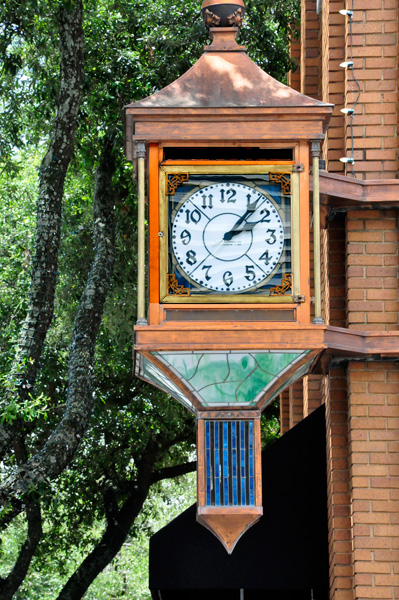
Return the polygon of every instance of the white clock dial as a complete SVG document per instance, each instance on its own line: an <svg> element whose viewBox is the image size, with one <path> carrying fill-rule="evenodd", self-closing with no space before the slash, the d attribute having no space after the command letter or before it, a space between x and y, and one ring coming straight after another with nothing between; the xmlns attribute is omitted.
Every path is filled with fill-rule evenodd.
<svg viewBox="0 0 399 600"><path fill-rule="evenodd" d="M227 293L240 293L258 286L269 276L279 263L284 247L284 226L277 208L271 199L257 188L232 182L209 185L192 194L178 207L172 223L172 246L175 259L185 275L197 284L214 292Z"/></svg>

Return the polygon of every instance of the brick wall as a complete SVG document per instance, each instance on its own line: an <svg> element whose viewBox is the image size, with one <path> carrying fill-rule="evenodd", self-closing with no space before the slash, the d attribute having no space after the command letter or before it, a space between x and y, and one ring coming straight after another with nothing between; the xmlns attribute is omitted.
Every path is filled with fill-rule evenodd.
<svg viewBox="0 0 399 600"><path fill-rule="evenodd" d="M354 72L359 82L361 90L359 102L355 110L354 125L355 171L359 177L366 179L396 178L398 169L397 119L398 105L398 0L375 0L369 3L362 0L355 0L353 20L353 50ZM352 106L358 93L351 71L347 69L346 102L347 106ZM346 127L346 155L350 155L351 145L350 128ZM350 39L347 35L346 59L350 60ZM349 19L341 16L348 28ZM346 117L347 125L350 117Z"/></svg>
<svg viewBox="0 0 399 600"><path fill-rule="evenodd" d="M329 529L330 575L330 600L353 600L352 589L352 549L350 535L350 498L348 460L347 390L346 371L342 368L335 368L330 371L329 393L326 399L327 458L328 513Z"/></svg>
<svg viewBox="0 0 399 600"><path fill-rule="evenodd" d="M345 72L339 65L345 58L345 21L338 11L346 7L344 0L330 1L323 0L322 13L322 31L321 36L322 58L322 101L334 103L335 107L328 131L327 137L323 145L323 157L326 161L328 171L342 174L344 167L339 158L345 155L345 133L344 129L345 121L344 117L340 110L345 105Z"/></svg>
<svg viewBox="0 0 399 600"><path fill-rule="evenodd" d="M352 535L353 598L357 600L374 599L399 599L399 373L396 363L373 363L351 362L348 369L349 413L349 466L351 477L351 513Z"/></svg>
<svg viewBox="0 0 399 600"><path fill-rule="evenodd" d="M321 48L320 19L316 12L316 0L302 0L301 7L302 7L301 30L301 78L301 93L305 94L317 99L321 98Z"/></svg>
<svg viewBox="0 0 399 600"><path fill-rule="evenodd" d="M347 212L347 276L348 298L348 326L354 329L384 331L397 331L399 327L398 266L398 245L399 237L396 210L353 210Z"/></svg>
<svg viewBox="0 0 399 600"><path fill-rule="evenodd" d="M283 391L280 395L280 436L287 432L290 428L290 419L289 396L289 389Z"/></svg>
<svg viewBox="0 0 399 600"><path fill-rule="evenodd" d="M289 388L289 421L290 429L293 427L303 419L303 383L301 379Z"/></svg>

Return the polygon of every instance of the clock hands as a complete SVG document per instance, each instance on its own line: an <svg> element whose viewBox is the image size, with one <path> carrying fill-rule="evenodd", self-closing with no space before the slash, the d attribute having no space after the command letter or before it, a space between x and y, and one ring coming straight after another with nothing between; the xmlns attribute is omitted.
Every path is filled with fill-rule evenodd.
<svg viewBox="0 0 399 600"><path fill-rule="evenodd" d="M260 222L270 222L264 218L263 218L258 221L254 222L247 222L247 218L254 212L256 211L258 202L261 197L258 197L256 200L249 204L248 204L246 212L238 220L229 231L225 233L223 237L223 241L228 241L243 231L252 231L255 226Z"/></svg>

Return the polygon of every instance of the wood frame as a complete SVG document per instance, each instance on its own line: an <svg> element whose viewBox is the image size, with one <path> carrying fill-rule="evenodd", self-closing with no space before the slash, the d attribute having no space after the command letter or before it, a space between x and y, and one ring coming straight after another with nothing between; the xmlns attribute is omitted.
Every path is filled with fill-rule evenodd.
<svg viewBox="0 0 399 600"><path fill-rule="evenodd" d="M278 172L291 174L292 180L291 207L291 245L296 248L294 263L292 265L293 279L296 280L295 289L300 290L299 218L294 222L293 216L299 214L299 189L293 189L299 185L299 173L293 173L294 161L244 161L202 161L177 161L166 161L160 166L159 175L159 225L160 229L159 252L159 270L160 302L164 304L233 304L237 305L250 304L294 304L294 293L284 296L254 295L255 294L225 295L212 294L200 296L191 295L187 297L178 297L167 294L166 279L168 256L168 221L166 187L166 178L171 173L186 172L190 174L216 174L224 175L233 174L237 175L260 174Z"/></svg>

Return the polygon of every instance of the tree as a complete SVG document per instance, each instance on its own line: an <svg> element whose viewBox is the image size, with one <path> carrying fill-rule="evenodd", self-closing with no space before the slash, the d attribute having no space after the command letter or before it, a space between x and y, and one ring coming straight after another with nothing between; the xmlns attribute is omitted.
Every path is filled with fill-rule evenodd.
<svg viewBox="0 0 399 600"><path fill-rule="evenodd" d="M0 438L4 476L0 491L4 527L23 511L29 524L26 540L11 572L0 582L1 598L11 598L26 576L32 558L52 546L52 552L62 543L74 545L95 520L105 523L102 537L87 542L92 549L60 592L59 598L81 598L94 578L118 552L155 481L193 470L194 427L192 418L177 405L132 377L130 340L134 313L135 263L135 190L122 154L123 136L120 111L124 104L147 95L178 78L200 55L207 36L199 18L199 3L192 0L177 6L170 0L141 1L79 0L29 0L22 5L16 0L2 0L1 9L0 51L3 57L0 162L6 178L2 191L11 190L23 173L22 160L35 155L34 146L48 139L48 147L40 166L35 240L13 258L3 249L5 260L13 265L8 280L24 265L20 284L6 292L0 313L3 327L1 367L2 388ZM281 78L290 65L287 52L289 25L297 2L264 1L248 3L249 20L241 35L261 66L269 65L268 72ZM56 514L71 517L75 531L56 542L60 529ZM68 497L68 493L83 500L76 507ZM42 520L51 527L44 540ZM30 290L28 294L28 265L31 270Z"/></svg>

